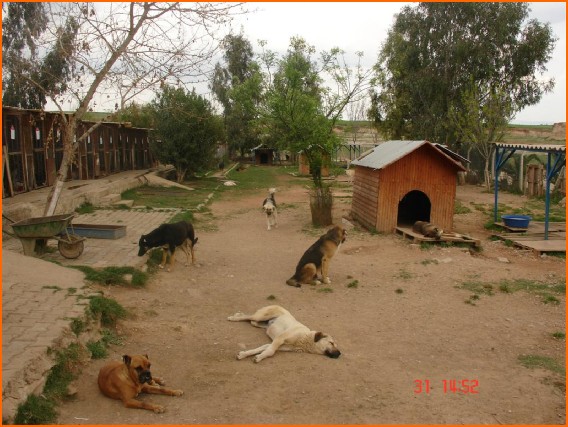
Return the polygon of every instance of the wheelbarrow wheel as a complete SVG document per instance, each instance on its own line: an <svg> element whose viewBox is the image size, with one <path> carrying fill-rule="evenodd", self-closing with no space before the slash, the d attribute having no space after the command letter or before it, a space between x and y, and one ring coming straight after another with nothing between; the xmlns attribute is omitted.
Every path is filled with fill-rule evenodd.
<svg viewBox="0 0 568 427"><path fill-rule="evenodd" d="M74 259L79 257L82 253L84 249L84 239L77 235L69 234L69 241L63 240L58 240L58 249L62 256L69 259Z"/></svg>

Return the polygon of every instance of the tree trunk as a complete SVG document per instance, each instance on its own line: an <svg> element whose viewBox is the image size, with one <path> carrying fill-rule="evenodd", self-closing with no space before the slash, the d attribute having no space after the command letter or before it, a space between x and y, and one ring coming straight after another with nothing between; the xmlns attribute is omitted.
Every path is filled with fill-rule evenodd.
<svg viewBox="0 0 568 427"><path fill-rule="evenodd" d="M485 160L484 175L484 180L487 190L489 191L491 187L490 188L491 182L491 175L489 169L489 158L486 158Z"/></svg>
<svg viewBox="0 0 568 427"><path fill-rule="evenodd" d="M67 178L69 168L73 160L77 148L76 135L76 122L75 118L71 116L68 120L63 129L63 141L64 149L62 161L55 180L47 199L47 203L44 212L44 216L51 216L55 214L60 195L63 189L63 185Z"/></svg>
<svg viewBox="0 0 568 427"><path fill-rule="evenodd" d="M332 224L332 211L333 199L331 189L330 187L316 187L310 194L310 206L312 217L312 224L315 226L327 226Z"/></svg>
<svg viewBox="0 0 568 427"><path fill-rule="evenodd" d="M187 169L176 169L176 180L178 184L180 184L184 181L186 173L187 173Z"/></svg>

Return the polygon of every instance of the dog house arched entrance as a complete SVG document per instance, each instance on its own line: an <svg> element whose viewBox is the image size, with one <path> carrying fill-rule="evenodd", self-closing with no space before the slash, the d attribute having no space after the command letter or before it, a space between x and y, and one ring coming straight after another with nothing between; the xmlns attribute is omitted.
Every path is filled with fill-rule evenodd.
<svg viewBox="0 0 568 427"><path fill-rule="evenodd" d="M412 190L405 195L400 201L398 205L397 225L412 225L417 221L423 221L430 222L431 206L430 200L424 192L417 190Z"/></svg>

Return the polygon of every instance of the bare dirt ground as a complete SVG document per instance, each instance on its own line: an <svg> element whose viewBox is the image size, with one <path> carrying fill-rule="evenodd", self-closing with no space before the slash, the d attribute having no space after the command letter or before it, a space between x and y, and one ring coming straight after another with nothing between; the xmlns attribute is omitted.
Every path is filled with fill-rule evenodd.
<svg viewBox="0 0 568 427"><path fill-rule="evenodd" d="M180 261L171 273L160 272L145 289L104 288L105 293L127 307L134 315L119 326L125 345L112 347L110 358L118 359L124 354L149 353L153 374L165 377L169 386L185 390L183 397L143 396L139 398L167 406L164 414L124 408L121 403L102 396L97 387L97 373L106 360L92 360L76 382L77 398L60 406L59 423L66 424L565 424L565 376L542 369L528 369L518 362L520 355L550 356L565 365L565 342L551 337L552 332L565 332L565 297L559 295L560 305L543 304L541 296L522 292L482 295L475 305L465 304L472 292L456 287L468 279L492 284L502 279L565 280L565 259L538 256L489 241L482 225L486 219L479 211L456 216L455 229L482 239L483 251L473 254L466 248L436 246L426 250L395 235L372 235L356 228L348 230L348 239L331 263L330 273L332 284L294 288L285 285L304 250L325 230L311 232L306 190L288 185L285 177L278 185L279 228L268 232L260 208L264 194L244 199L214 202L211 207L219 230L201 232L198 224L197 267L184 267ZM265 332L246 323L229 322L226 317L238 311L247 313L269 304L284 305L300 322L333 335L343 354L338 360L316 355L280 352L256 365L251 359L237 360L236 352L268 342ZM458 197L466 206L471 201L492 204L492 196L474 187L458 187ZM333 217L337 223L348 212L350 199L337 199ZM454 393L448 389L451 380L469 380L469 393ZM518 196L502 195L500 201L513 204ZM499 262L498 257L506 257L511 263ZM357 279L358 287L346 286Z"/></svg>

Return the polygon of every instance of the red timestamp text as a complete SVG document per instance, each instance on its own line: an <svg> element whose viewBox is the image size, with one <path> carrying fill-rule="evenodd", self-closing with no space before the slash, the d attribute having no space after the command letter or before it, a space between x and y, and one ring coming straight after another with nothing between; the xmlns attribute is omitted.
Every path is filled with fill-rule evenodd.
<svg viewBox="0 0 568 427"><path fill-rule="evenodd" d="M442 394L455 394L474 395L479 394L479 381L476 379L444 379L437 383L433 383L430 379L418 379L414 381L414 394L430 394L435 387L432 386L435 384L441 385Z"/></svg>

